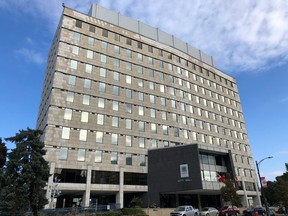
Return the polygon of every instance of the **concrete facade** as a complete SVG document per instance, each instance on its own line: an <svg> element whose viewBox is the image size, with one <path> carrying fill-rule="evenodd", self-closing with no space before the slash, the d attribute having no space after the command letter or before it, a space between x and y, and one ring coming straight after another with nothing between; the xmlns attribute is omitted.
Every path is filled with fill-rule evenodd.
<svg viewBox="0 0 288 216"><path fill-rule="evenodd" d="M49 53L37 124L37 128L44 131L43 140L47 151L46 158L50 165L51 176L48 182L47 195L48 199L55 190L61 191L56 207L67 207L80 204L84 206L99 204L118 203L120 207L127 206L134 196L143 196L148 192L147 179L148 165L152 166L147 159L148 149L163 148L195 142L202 144L208 148L213 147L231 151L235 174L243 186L239 193L243 198L243 204L247 206L251 204L260 202L254 165L235 79L214 67L213 59L207 55L167 33L98 6L93 5L88 16L65 7ZM59 176L60 182L56 184L53 179Z"/></svg>

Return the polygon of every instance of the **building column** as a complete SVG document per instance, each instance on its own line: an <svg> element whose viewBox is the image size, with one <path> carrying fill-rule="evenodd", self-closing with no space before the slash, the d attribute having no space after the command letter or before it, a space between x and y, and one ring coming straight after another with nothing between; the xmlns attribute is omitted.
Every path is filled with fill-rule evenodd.
<svg viewBox="0 0 288 216"><path fill-rule="evenodd" d="M123 208L124 204L124 187L123 189L124 185L124 169L121 167L120 166L119 173L120 171L119 180L119 191L116 195L116 203L119 203L120 204L120 208Z"/></svg>
<svg viewBox="0 0 288 216"><path fill-rule="evenodd" d="M259 190L258 183L257 181L254 182L255 184L257 194L256 199L256 205L262 205L261 200L261 191L259 194ZM255 200L254 198L253 201Z"/></svg>
<svg viewBox="0 0 288 216"><path fill-rule="evenodd" d="M197 194L198 204L198 208L199 210L202 209L201 198L200 194Z"/></svg>
<svg viewBox="0 0 288 216"><path fill-rule="evenodd" d="M86 184L86 189L83 195L82 200L82 204L86 207L88 207L90 204L90 198L91 184L91 180L92 166L90 165L88 165L87 169Z"/></svg>
<svg viewBox="0 0 288 216"><path fill-rule="evenodd" d="M46 197L48 200L48 204L46 204L44 208L46 209L49 208L53 208L54 205L53 204L54 200L51 198L51 194L53 189L53 183L55 168L55 162L51 162L50 167L49 173L50 175L48 179L47 189L46 193Z"/></svg>
<svg viewBox="0 0 288 216"><path fill-rule="evenodd" d="M248 198L246 188L245 182L243 178L242 177L241 181L244 193L244 197L245 207L249 207Z"/></svg>

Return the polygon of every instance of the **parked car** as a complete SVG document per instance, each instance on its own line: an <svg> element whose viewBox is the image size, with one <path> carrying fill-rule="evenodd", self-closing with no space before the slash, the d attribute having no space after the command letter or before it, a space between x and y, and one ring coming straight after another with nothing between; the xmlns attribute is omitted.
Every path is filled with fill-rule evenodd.
<svg viewBox="0 0 288 216"><path fill-rule="evenodd" d="M243 215L246 216L255 216L256 211L257 212L259 216L264 216L266 213L265 207L264 209L262 206L257 206L255 207L251 207L243 211Z"/></svg>
<svg viewBox="0 0 288 216"><path fill-rule="evenodd" d="M199 216L218 216L219 214L219 212L216 208L212 207L206 207L202 208L199 212Z"/></svg>
<svg viewBox="0 0 288 216"><path fill-rule="evenodd" d="M220 209L219 215L224 216L236 215L237 216L240 214L240 211L238 207L234 206L230 206L232 205L228 206L225 206Z"/></svg>
<svg viewBox="0 0 288 216"><path fill-rule="evenodd" d="M170 216L197 216L199 212L200 211L192 206L188 205L184 205L182 206L178 206L175 210L170 213Z"/></svg>

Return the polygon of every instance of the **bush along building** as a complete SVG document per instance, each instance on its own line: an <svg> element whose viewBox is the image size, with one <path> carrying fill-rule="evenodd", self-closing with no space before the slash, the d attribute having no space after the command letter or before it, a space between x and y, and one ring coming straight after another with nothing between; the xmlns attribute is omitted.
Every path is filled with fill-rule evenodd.
<svg viewBox="0 0 288 216"><path fill-rule="evenodd" d="M219 179L228 173L238 181L238 193L241 197L243 206L260 203L254 165L235 79L219 70L214 65L213 58L166 32L97 5L93 4L87 15L65 7L53 40L49 54L37 124L37 128L43 130L43 139L47 153L45 158L49 163L51 176L48 181L47 196L52 204L46 207L70 207L78 205L84 206L106 204L116 204L120 207L128 206L134 197L141 198L143 207L153 205L169 207L187 203L197 206L210 205L221 205L220 189L223 184Z"/></svg>

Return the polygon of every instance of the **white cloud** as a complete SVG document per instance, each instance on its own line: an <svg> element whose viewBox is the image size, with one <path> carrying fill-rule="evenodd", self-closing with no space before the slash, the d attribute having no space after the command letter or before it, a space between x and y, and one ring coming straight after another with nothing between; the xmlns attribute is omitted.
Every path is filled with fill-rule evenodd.
<svg viewBox="0 0 288 216"><path fill-rule="evenodd" d="M45 58L43 57L41 53L39 53L34 50L30 50L26 48L21 48L23 49L15 50L15 54L18 56L24 57L27 61L37 64L43 64L45 62Z"/></svg>
<svg viewBox="0 0 288 216"><path fill-rule="evenodd" d="M98 0L99 4L125 15L129 16L174 35L180 39L203 51L207 54L213 56L217 66L221 69L228 73L244 71L260 71L270 67L274 67L285 63L288 58L288 1L275 1L265 0L261 1L241 0L236 1L220 0L208 0L204 1L200 0L191 1L181 0L172 0L168 1L160 0L156 1L152 0L141 1L133 0ZM54 32L62 11L62 3L57 0L44 1L32 0L24 0L19 2L18 0L10 0L10 4L25 12L33 14L38 17L45 18L51 26L51 30ZM64 1L66 6L81 12L87 13L91 4L95 1L68 1Z"/></svg>

